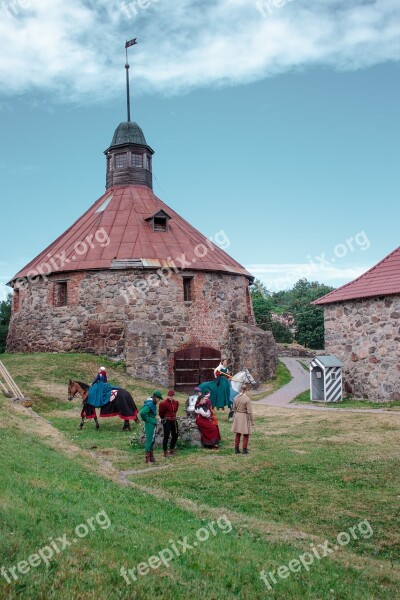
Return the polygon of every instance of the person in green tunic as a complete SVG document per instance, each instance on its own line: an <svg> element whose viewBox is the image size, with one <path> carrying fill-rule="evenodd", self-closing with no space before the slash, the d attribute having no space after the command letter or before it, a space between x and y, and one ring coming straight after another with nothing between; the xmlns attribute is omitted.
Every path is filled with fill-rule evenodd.
<svg viewBox="0 0 400 600"><path fill-rule="evenodd" d="M221 363L217 368L214 373L216 378L215 387L215 394L212 403L213 407L220 409L224 409L225 407L230 405L230 399L231 389L230 378L231 378L228 367L228 363L227 359L223 359Z"/></svg>
<svg viewBox="0 0 400 600"><path fill-rule="evenodd" d="M228 361L225 357L218 367L214 370L215 380L211 382L204 382L198 386L204 395L207 390L210 394L210 400L213 408L223 409L227 406L232 407L231 395L233 390L230 382L231 376L227 367Z"/></svg>
<svg viewBox="0 0 400 600"><path fill-rule="evenodd" d="M158 400L163 400L161 392L156 390L149 399L145 401L144 405L140 411L140 417L144 422L144 426L146 438L145 449L145 457L146 463L154 463L155 461L153 450L156 436L157 422L157 406Z"/></svg>

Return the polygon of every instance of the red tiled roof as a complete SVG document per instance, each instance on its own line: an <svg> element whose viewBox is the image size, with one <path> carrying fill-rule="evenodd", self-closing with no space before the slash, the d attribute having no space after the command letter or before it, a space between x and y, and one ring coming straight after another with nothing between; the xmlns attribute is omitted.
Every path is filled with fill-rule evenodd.
<svg viewBox="0 0 400 600"><path fill-rule="evenodd" d="M313 302L314 305L319 305L335 303L351 300L390 295L400 294L400 246L398 248L365 273L353 281L331 292L319 299Z"/></svg>
<svg viewBox="0 0 400 600"><path fill-rule="evenodd" d="M153 193L147 186L128 185L111 188L79 219L71 227L19 272L11 281L34 275L41 266L44 272L60 273L73 271L111 269L113 261L138 260L148 261L148 266L152 265L160 267L174 261L177 267L181 267L179 260L183 254L190 265L189 270L219 271L253 277L247 270L217 246L210 248L205 237L157 197ZM171 218L166 232L153 231L152 224L145 219L163 209ZM111 243L103 247L95 238L96 232L105 229ZM209 252L202 258L203 248L194 251L199 244L204 244ZM103 211L97 213L111 195L111 200ZM78 242L84 242L87 247L84 252L84 245Z"/></svg>

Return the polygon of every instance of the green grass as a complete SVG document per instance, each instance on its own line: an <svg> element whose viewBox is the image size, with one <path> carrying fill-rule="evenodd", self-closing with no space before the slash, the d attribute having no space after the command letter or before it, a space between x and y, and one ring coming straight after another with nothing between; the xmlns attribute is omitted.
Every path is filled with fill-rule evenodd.
<svg viewBox="0 0 400 600"><path fill-rule="evenodd" d="M369 409L397 410L398 412L400 409L400 401L380 402L376 402L368 400L359 400L351 398L345 398L340 402L330 403L311 401L310 394L310 390L306 390L293 399L291 403L299 403L310 404L332 408L346 408Z"/></svg>
<svg viewBox="0 0 400 600"><path fill-rule="evenodd" d="M251 398L255 401L260 400L270 395L285 385L287 385L293 378L289 370L283 362L278 361L275 375L267 384L265 391L257 394L251 394Z"/></svg>
<svg viewBox="0 0 400 600"><path fill-rule="evenodd" d="M297 362L300 362L301 366L309 373L309 365L306 363L300 360Z"/></svg>
<svg viewBox="0 0 400 600"><path fill-rule="evenodd" d="M398 445L399 416L394 414L361 414L277 409L258 405L254 407L256 426L250 441L250 456L233 455L233 438L226 411L218 413L223 440L219 452L182 447L173 459L163 459L156 449L159 469L145 466L143 449L137 443L138 427L132 435L123 433L118 419L102 420L100 432L89 423L79 432L79 402L67 403L65 385L71 375L88 382L98 359L85 355L1 356L17 380L25 378L23 390L33 398L42 416L61 432L65 442L81 449L75 454L65 454L59 440L39 431L36 419L13 412L7 399L0 400L0 443L3 455L0 476L0 566L8 568L28 558L49 541L65 534L72 540L75 527L104 509L112 522L108 529L97 529L56 557L47 568L43 564L10 584L0 577L0 599L139 599L158 598L239 599L320 600L388 600L399 596L400 576L399 454ZM334 542L337 535L367 519L375 533L369 539L360 536L346 547L286 579L280 579L271 592L266 589L258 572L276 570L310 549L310 543ZM234 529L228 534L219 533L189 552L128 586L120 575L120 567L132 568L186 536L193 541L197 530L226 513ZM116 384L130 385L136 399L145 398L151 386L127 378L123 365L110 364L103 359ZM130 487L107 475L107 464L119 469L140 471L128 478L135 487Z"/></svg>

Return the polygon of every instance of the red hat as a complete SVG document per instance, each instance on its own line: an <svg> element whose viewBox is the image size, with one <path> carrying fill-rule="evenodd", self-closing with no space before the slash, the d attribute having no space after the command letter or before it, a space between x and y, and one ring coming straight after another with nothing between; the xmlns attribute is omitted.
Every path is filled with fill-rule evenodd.
<svg viewBox="0 0 400 600"><path fill-rule="evenodd" d="M174 390L169 390L168 395L168 397L174 397L175 393L174 395Z"/></svg>

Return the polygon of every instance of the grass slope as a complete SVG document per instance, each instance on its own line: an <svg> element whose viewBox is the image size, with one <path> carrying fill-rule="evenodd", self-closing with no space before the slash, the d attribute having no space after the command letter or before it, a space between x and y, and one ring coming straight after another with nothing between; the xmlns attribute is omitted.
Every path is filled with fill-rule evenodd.
<svg viewBox="0 0 400 600"><path fill-rule="evenodd" d="M340 402L327 402L329 403L311 401L310 390L306 390L293 399L292 403L298 403L309 404L331 408L333 409L338 407L343 408L369 409L394 410L399 411L400 407L400 401L380 402L369 400L361 400L350 398L345 398Z"/></svg>
<svg viewBox="0 0 400 600"><path fill-rule="evenodd" d="M32 398L39 413L62 433L66 443L78 447L78 454L66 455L61 446L47 435L33 435L32 417L13 413L7 400L0 400L0 442L3 460L0 475L0 565L9 568L37 551L53 539L66 533L71 540L75 527L104 509L112 524L105 530L98 528L60 554L48 567L41 565L11 583L0 577L0 598L71 599L141 598L258 599L268 597L282 599L386 599L398 597L400 590L400 546L398 501L400 497L398 435L400 416L393 414L366 414L320 413L255 406L256 426L249 457L232 455L232 434L224 413L219 413L223 442L220 452L182 448L174 459L163 460L157 450L159 470L143 465L143 450L129 434L122 433L119 419L102 420L100 432L90 424L78 432L79 402L66 402L66 383L71 376L89 382L99 361L96 357L81 355L2 355L2 359L25 392ZM274 571L310 549L310 543L334 542L335 537L366 518L375 532L371 538L361 538L313 565L310 570L293 573L268 591L259 577L260 570ZM231 533L219 533L185 554L128 586L120 574L120 567L132 568L186 536L193 542L198 529L226 514L233 526ZM152 389L148 384L127 378L123 366L103 359L114 382L130 388L139 405ZM119 469L135 469L139 472L129 477L134 488L102 475L95 467L96 460Z"/></svg>

